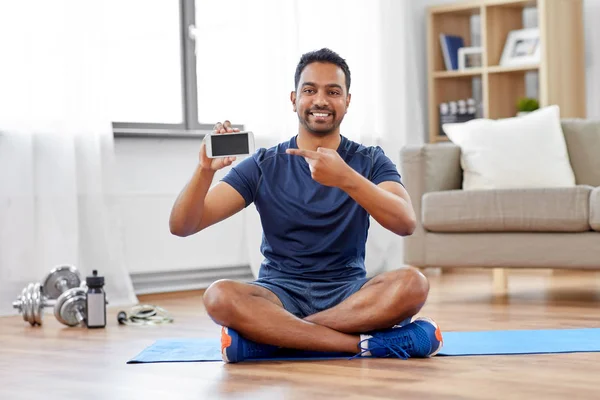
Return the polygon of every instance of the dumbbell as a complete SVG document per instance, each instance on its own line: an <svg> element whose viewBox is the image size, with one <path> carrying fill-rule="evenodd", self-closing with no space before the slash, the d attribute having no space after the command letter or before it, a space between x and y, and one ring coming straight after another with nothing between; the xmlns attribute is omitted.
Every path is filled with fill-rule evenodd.
<svg viewBox="0 0 600 400"><path fill-rule="evenodd" d="M13 307L19 310L23 315L23 319L28 322L33 326L38 325L42 325L43 319L43 309L47 307L54 307L54 314L58 321L69 326L75 326L80 324L85 318L86 296L86 287L77 287L71 288L61 294L57 300L48 300L42 293L42 287L40 283L31 283L25 288L17 301L13 303Z"/></svg>
<svg viewBox="0 0 600 400"><path fill-rule="evenodd" d="M23 289L21 295L13 304L13 308L18 309L23 316L24 320L32 325L42 325L43 317L43 308L48 307L54 307L54 311L55 315L60 322L70 326L78 325L84 318L86 288L80 287L82 280L80 274L74 266L67 265L63 265L55 268L48 274L44 280L43 284L37 283L31 283Z"/></svg>
<svg viewBox="0 0 600 400"><path fill-rule="evenodd" d="M68 265L62 265L53 269L44 281L44 294L50 299L57 299L54 308L54 314L58 321L68 326L75 326L80 324L85 318L86 296L87 287L79 272L74 266Z"/></svg>

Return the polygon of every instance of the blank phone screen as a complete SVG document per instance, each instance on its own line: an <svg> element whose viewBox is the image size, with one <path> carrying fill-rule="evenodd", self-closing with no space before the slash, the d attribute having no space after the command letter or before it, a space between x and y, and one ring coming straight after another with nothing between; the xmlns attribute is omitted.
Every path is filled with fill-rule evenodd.
<svg viewBox="0 0 600 400"><path fill-rule="evenodd" d="M211 135L212 149L212 156L236 155L239 154L241 155L249 153L248 136L247 134L220 134L220 135Z"/></svg>

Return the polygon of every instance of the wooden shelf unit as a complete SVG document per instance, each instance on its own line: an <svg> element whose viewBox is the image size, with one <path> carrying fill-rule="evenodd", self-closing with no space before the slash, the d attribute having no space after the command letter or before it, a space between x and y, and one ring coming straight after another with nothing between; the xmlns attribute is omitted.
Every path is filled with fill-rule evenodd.
<svg viewBox="0 0 600 400"><path fill-rule="evenodd" d="M480 78L482 118L498 119L516 116L517 99L526 95L525 75L531 72L536 72L540 107L556 104L560 106L562 118L585 118L586 114L584 37L582 0L468 0L458 3L437 5L428 8L427 17L429 140L435 142L447 140L446 135L439 135L439 103L473 97L473 78ZM538 27L540 31L541 57L539 64L518 66L499 66L500 60L508 34L512 30L523 29L523 11L524 7L537 7ZM441 33L462 36L466 47L471 46L471 16L479 14L483 65L475 69L452 71L446 70L439 38Z"/></svg>

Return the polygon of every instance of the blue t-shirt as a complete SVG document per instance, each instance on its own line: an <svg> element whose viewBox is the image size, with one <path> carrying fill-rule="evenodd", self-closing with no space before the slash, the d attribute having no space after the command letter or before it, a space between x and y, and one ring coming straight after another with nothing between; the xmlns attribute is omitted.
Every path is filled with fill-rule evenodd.
<svg viewBox="0 0 600 400"><path fill-rule="evenodd" d="M261 148L232 168L222 180L238 191L245 200L246 208L253 201L260 215L263 232L261 251L265 258L258 273L260 278L278 277L303 278L312 280L355 279L364 277L366 273L364 264L366 243L369 225L369 213L342 189L325 186L312 179L308 164L302 156L285 154L287 148L297 148L295 136L288 141L268 149ZM380 147L365 147L342 136L337 152L348 165L375 184L387 181L401 182L397 168Z"/></svg>

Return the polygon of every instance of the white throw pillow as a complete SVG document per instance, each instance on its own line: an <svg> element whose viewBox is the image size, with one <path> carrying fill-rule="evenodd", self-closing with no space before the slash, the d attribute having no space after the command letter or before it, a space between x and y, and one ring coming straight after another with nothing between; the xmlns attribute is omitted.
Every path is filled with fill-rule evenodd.
<svg viewBox="0 0 600 400"><path fill-rule="evenodd" d="M463 169L463 190L488 189L570 187L575 186L575 178L570 162L560 120L560 111L558 106L549 106L530 113L524 116L497 120L485 119L472 120L465 123L444 124L443 129L450 140L461 148L461 165Z"/></svg>

